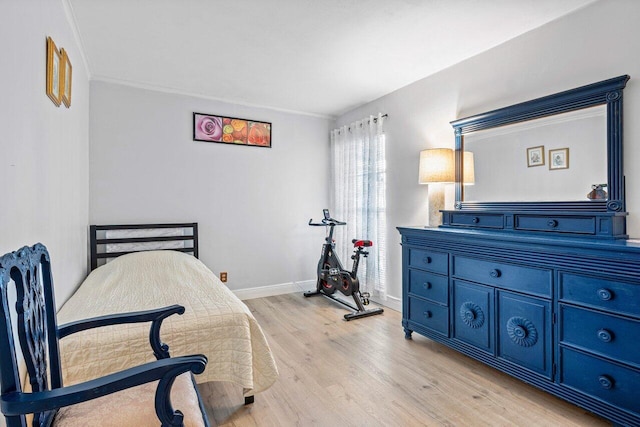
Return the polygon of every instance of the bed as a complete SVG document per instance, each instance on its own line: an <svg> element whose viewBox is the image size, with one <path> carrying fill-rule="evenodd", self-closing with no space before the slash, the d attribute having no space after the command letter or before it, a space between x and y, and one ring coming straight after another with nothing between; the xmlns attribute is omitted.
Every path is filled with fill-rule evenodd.
<svg viewBox="0 0 640 427"><path fill-rule="evenodd" d="M58 323L62 324L84 318L129 311L150 309L175 304L183 305L186 309L185 315L168 318L162 326L161 335L162 341L168 344L171 355L204 354L209 360L206 370L196 377L197 382L226 381L237 384L243 388L246 402L251 402L254 395L270 387L276 380L278 373L274 358L262 330L249 310L198 258L197 223L111 226L90 226L91 273L58 312ZM70 385L151 360L153 356L148 352L148 326L134 324L80 332L61 341L62 368L65 385Z"/></svg>

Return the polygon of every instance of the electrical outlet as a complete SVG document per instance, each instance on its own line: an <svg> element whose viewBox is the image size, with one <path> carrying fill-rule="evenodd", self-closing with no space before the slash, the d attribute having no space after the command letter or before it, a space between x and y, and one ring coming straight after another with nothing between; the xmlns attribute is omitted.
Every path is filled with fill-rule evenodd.
<svg viewBox="0 0 640 427"><path fill-rule="evenodd" d="M222 283L223 282L227 282L227 272L220 272L219 277Z"/></svg>

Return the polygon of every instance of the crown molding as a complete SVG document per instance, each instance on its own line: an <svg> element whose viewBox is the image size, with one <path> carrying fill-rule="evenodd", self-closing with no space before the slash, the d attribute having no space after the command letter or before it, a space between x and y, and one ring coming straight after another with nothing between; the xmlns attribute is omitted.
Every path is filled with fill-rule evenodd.
<svg viewBox="0 0 640 427"><path fill-rule="evenodd" d="M145 82L132 81L94 74L90 78L93 81L103 82L147 90L165 93L192 97L226 103L248 107L266 109L291 114L307 116L335 121L336 117L332 116L306 112L281 108L265 105L242 102L226 98L219 97L215 97L198 93L190 92L175 88L163 86Z"/></svg>
<svg viewBox="0 0 640 427"><path fill-rule="evenodd" d="M90 81L91 75L88 56L86 52L85 45L78 27L77 22L73 8L69 0L61 0L65 14L67 20L71 29L78 48L85 71Z"/></svg>

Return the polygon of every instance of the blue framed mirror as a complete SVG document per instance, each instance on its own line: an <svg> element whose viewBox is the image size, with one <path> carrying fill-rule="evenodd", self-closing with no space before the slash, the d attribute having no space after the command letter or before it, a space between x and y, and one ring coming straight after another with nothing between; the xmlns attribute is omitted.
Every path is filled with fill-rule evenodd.
<svg viewBox="0 0 640 427"><path fill-rule="evenodd" d="M625 75L451 122L455 135L456 182L455 187L455 211L525 212L538 211L556 214L571 212L592 212L624 215L626 209L623 166L623 90L630 76ZM462 154L466 151L475 153L475 181L473 187L463 185L464 159L472 158ZM518 184L536 184L540 187L518 187Z"/></svg>

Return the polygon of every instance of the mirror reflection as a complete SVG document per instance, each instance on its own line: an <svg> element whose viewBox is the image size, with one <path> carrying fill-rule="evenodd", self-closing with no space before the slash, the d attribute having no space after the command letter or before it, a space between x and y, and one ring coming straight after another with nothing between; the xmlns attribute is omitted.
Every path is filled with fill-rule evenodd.
<svg viewBox="0 0 640 427"><path fill-rule="evenodd" d="M594 195L592 185L607 184L607 129L606 104L506 126L464 134L464 151L473 152L475 171L475 184L464 186L464 200L477 202L568 201L589 200L587 194Z"/></svg>

